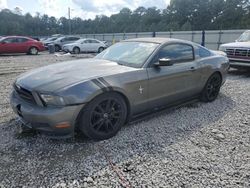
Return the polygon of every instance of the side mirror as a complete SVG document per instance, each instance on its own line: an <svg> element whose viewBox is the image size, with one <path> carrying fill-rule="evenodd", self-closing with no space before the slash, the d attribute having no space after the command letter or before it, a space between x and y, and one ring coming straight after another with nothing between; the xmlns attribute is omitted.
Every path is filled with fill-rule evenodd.
<svg viewBox="0 0 250 188"><path fill-rule="evenodd" d="M2 41L1 44L6 44L6 42L4 41Z"/></svg>
<svg viewBox="0 0 250 188"><path fill-rule="evenodd" d="M153 65L157 66L172 66L173 65L173 61L171 59L161 58L162 59L158 59L160 60Z"/></svg>

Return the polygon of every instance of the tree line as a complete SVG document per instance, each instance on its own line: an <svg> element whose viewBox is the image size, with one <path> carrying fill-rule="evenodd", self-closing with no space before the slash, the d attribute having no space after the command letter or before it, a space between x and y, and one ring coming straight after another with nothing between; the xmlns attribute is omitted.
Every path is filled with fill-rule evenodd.
<svg viewBox="0 0 250 188"><path fill-rule="evenodd" d="M139 7L133 11L128 8L124 8L118 13L110 16L100 15L96 16L95 19L90 19L84 20L78 17L71 19L69 25L69 20L64 17L58 19L54 17L50 17L46 14L42 15L38 13L34 16L28 13L23 15L20 10L16 10L12 11L8 9L4 9L0 11L0 35L22 35L43 36L57 33L64 34L69 34L69 27L71 26L72 34L88 34L107 33L142 32L190 30L209 30L232 29L245 29L250 28L250 0L171 0L170 5L163 9L159 9L155 7L146 8L144 7Z"/></svg>

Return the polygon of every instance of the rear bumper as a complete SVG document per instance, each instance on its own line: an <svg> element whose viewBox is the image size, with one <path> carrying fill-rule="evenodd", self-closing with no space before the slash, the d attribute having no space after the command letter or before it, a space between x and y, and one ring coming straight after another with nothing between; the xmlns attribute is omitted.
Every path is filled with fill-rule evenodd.
<svg viewBox="0 0 250 188"><path fill-rule="evenodd" d="M41 51L46 51L46 50L45 46L43 46L39 48L39 51L43 52Z"/></svg>
<svg viewBox="0 0 250 188"><path fill-rule="evenodd" d="M27 122L27 127L34 129L38 131L46 134L53 137L59 136L60 137L72 137L74 134L77 117L81 110L84 106L84 104L72 106L56 107L43 107L33 104L27 102L20 98L13 91L10 98L10 103L13 110L24 122ZM59 125L65 125L63 126L57 126Z"/></svg>

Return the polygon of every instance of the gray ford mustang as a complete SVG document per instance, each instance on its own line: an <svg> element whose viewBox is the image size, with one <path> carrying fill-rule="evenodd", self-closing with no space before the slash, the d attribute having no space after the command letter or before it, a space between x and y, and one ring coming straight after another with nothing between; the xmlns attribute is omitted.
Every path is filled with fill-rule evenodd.
<svg viewBox="0 0 250 188"><path fill-rule="evenodd" d="M75 130L80 130L87 136L94 139L106 139L112 137L119 131L122 126L132 118L140 114L171 105L178 104L194 98L199 98L205 102L210 102L215 100L219 93L221 85L225 82L225 78L229 67L229 62L227 57L218 54L196 44L191 42L181 40L164 38L144 38L140 39L130 39L116 44L107 49L92 59L84 59L54 64L31 71L18 77L14 84L14 89L11 95L11 104L13 109L24 122L27 127L46 133L52 136L56 135L65 137L74 135Z"/></svg>

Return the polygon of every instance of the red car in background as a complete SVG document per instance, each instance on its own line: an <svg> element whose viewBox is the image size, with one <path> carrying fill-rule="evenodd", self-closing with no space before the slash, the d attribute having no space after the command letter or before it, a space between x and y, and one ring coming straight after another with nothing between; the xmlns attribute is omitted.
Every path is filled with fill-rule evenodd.
<svg viewBox="0 0 250 188"><path fill-rule="evenodd" d="M15 53L25 53L33 55L37 55L39 51L40 52L45 50L43 43L28 37L16 36L11 36L7 37L4 37L0 39L0 54Z"/></svg>

